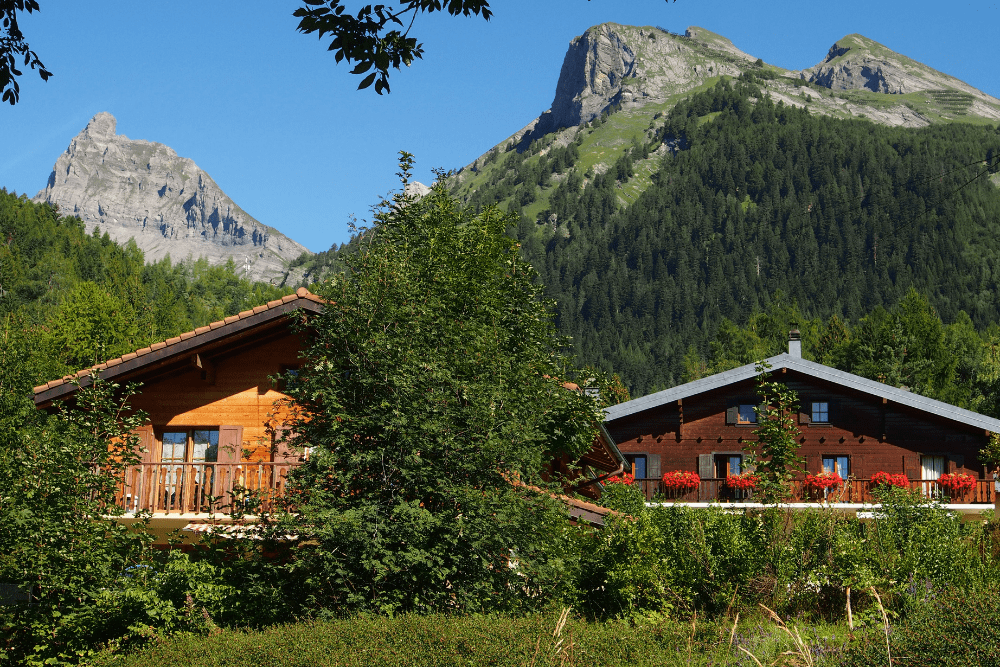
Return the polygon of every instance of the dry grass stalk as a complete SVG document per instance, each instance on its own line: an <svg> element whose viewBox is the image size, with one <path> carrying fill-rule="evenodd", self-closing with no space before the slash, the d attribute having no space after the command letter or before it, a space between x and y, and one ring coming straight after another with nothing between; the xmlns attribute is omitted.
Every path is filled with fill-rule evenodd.
<svg viewBox="0 0 1000 667"><path fill-rule="evenodd" d="M780 629L784 631L792 641L796 650L783 652L782 655L787 656L797 656L805 667L814 667L815 663L811 652L802 637L798 629L794 627L789 629L779 616L773 610L760 603L760 607L764 609L776 623Z"/></svg>
<svg viewBox="0 0 1000 667"><path fill-rule="evenodd" d="M692 629L691 634L688 640L688 664L691 664L692 654L692 649L693 639L696 633L696 629L697 611L695 611L692 620Z"/></svg>
<svg viewBox="0 0 1000 667"><path fill-rule="evenodd" d="M873 595L874 595L883 618L884 631L886 642L888 663L889 667L892 667L892 659L889 638L889 624L886 611L881 601L881 599L874 586L869 587Z"/></svg>
<svg viewBox="0 0 1000 667"><path fill-rule="evenodd" d="M754 660L759 667L764 667L760 660L749 651L742 646L738 648L745 653Z"/></svg>
<svg viewBox="0 0 1000 667"><path fill-rule="evenodd" d="M853 632L854 628L853 623L853 618L851 604L851 588L847 586L846 591L846 611L849 630Z"/></svg>
<svg viewBox="0 0 1000 667"><path fill-rule="evenodd" d="M735 636L738 624L739 618L739 612L737 612L733 625L730 635L729 643L731 647L732 646Z"/></svg>

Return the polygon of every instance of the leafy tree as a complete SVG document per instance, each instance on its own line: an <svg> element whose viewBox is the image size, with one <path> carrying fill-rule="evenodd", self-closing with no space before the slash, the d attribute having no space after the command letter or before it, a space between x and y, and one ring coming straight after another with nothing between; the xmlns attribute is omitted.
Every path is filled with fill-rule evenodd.
<svg viewBox="0 0 1000 667"><path fill-rule="evenodd" d="M15 78L23 73L18 68L18 62L23 55L23 64L33 69L38 69L41 78L46 82L51 75L29 46L20 30L17 19L17 12L28 12L39 11L39 6L36 0L0 0L0 15L2 22L0 29L0 91L2 91L2 101L15 105L19 98L19 86Z"/></svg>
<svg viewBox="0 0 1000 667"><path fill-rule="evenodd" d="M51 336L52 349L70 368L81 369L120 356L141 346L135 313L133 309L95 283L87 281L81 283L69 293L54 317Z"/></svg>
<svg viewBox="0 0 1000 667"><path fill-rule="evenodd" d="M39 351L18 320L8 316L0 336L0 545L0 581L11 582L33 598L30 606L0 606L0 661L15 664L72 664L94 653L101 629L87 624L89 601L119 578L148 545L144 534L110 518L123 512L113 504L120 477L137 459L137 437L130 432L146 420L144 414L131 412L128 406L130 391L120 392L115 384L99 382L78 392L74 405L58 405L53 416L36 410L29 396L34 366L38 363Z"/></svg>
<svg viewBox="0 0 1000 667"><path fill-rule="evenodd" d="M423 55L423 44L409 35L418 14L445 11L451 15L480 16L487 21L493 16L488 0L404 0L398 9L385 5L365 5L354 15L347 11L346 3L341 0L302 0L304 6L296 9L293 15L301 19L297 29L304 34L318 33L320 40L329 33L333 38L327 50L335 52L336 62L356 63L352 74L367 74L357 88L363 89L375 84L376 93L390 92L388 80L390 66L398 70L401 64L408 66Z"/></svg>
<svg viewBox="0 0 1000 667"><path fill-rule="evenodd" d="M754 467L760 478L760 490L764 502L775 502L786 499L791 495L790 481L803 469L804 460L797 455L799 448L798 438L800 434L797 426L798 400L797 394L782 383L771 380L766 362L760 362L757 367L758 375L758 392L762 404L756 408L758 426L753 432L758 438L757 443L748 442L748 465Z"/></svg>
<svg viewBox="0 0 1000 667"><path fill-rule="evenodd" d="M292 444L316 447L308 463L295 471L292 495L296 506L289 529L305 535L292 569L305 583L307 606L381 611L426 610L470 611L511 608L563 595L576 559L568 550L568 526L558 505L548 494L533 492L522 484L542 485L541 470L556 457L576 457L591 446L599 405L584 394L562 387L573 371L531 267L521 258L517 244L504 234L512 218L491 207L474 216L464 212L439 184L419 202L401 193L381 206L359 252L345 259L350 270L334 275L316 289L329 303L311 325L304 363L289 391L300 414L291 425ZM400 163L404 189L410 173L411 157L404 153Z"/></svg>

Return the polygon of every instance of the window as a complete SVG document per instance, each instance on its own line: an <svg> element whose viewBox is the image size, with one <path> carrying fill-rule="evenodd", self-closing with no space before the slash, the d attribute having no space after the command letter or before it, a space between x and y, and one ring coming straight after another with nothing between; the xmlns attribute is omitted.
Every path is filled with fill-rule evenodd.
<svg viewBox="0 0 1000 667"><path fill-rule="evenodd" d="M829 423L829 402L824 401L822 402L812 402L811 417L811 423Z"/></svg>
<svg viewBox="0 0 1000 667"><path fill-rule="evenodd" d="M647 459L646 455L624 454L627 463L626 472L631 472L634 476L635 479L647 479Z"/></svg>
<svg viewBox="0 0 1000 667"><path fill-rule="evenodd" d="M927 480L937 480L944 472L944 466L945 456L921 456L922 475L922 479Z"/></svg>
<svg viewBox="0 0 1000 667"><path fill-rule="evenodd" d="M739 475L743 472L742 459L742 455L735 454L720 454L715 456L715 478L724 479L729 476Z"/></svg>
<svg viewBox="0 0 1000 667"><path fill-rule="evenodd" d="M282 364L279 368L279 373L276 390L284 392L295 386L300 372L300 367L296 365L290 365Z"/></svg>
<svg viewBox="0 0 1000 667"><path fill-rule="evenodd" d="M945 471L945 457L941 455L930 455L926 456L921 456L921 477L924 481L922 491L925 496L932 497L939 497L941 494L941 489L933 482L927 480L937 480Z"/></svg>
<svg viewBox="0 0 1000 667"><path fill-rule="evenodd" d="M219 429L193 429L189 430L165 431L162 435L161 463L193 463L216 462L218 458L219 434Z"/></svg>
<svg viewBox="0 0 1000 667"><path fill-rule="evenodd" d="M823 472L836 472L842 479L846 480L850 473L850 463L849 456L843 455L825 455L822 460Z"/></svg>
<svg viewBox="0 0 1000 667"><path fill-rule="evenodd" d="M756 424L757 422L756 406L751 404L742 404L738 406L737 421L738 424Z"/></svg>

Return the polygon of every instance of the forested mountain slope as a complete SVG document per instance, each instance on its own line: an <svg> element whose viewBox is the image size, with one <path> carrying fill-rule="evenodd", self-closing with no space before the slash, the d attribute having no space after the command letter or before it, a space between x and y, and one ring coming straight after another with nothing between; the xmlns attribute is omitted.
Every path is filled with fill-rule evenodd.
<svg viewBox="0 0 1000 667"><path fill-rule="evenodd" d="M540 141L525 151L496 158L507 175L523 174L548 188L548 206L536 216L523 215L517 233L556 303L561 330L572 337L582 360L619 373L637 396L682 381L684 355L692 345L704 355L723 318L743 323L779 290L798 303L805 318L837 316L854 322L878 306L892 307L914 286L948 322L964 309L979 328L998 320L997 288L1000 269L1000 193L984 172L1000 158L1000 134L995 127L945 123L917 129L881 126L864 120L839 120L773 101L760 84L760 75L746 74L679 102L641 141L633 141L606 173L589 175L579 159L580 141L560 147ZM469 197L473 207L500 199L506 183L501 179ZM648 183L625 208L620 196L648 165Z"/></svg>
<svg viewBox="0 0 1000 667"><path fill-rule="evenodd" d="M169 256L147 266L142 252L131 242L122 247L105 234L86 234L84 223L77 217L60 217L54 206L33 202L0 189L0 316L3 329L1 351L20 345L29 350L32 368L25 370L37 383L140 348L277 298L291 290L239 279L232 262L210 267L206 259L172 262Z"/></svg>

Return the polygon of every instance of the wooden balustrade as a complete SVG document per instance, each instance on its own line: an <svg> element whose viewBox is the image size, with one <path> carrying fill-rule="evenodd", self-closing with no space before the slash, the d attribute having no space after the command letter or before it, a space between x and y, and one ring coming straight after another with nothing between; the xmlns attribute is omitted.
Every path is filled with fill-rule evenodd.
<svg viewBox="0 0 1000 667"><path fill-rule="evenodd" d="M685 502L752 502L759 497L753 492L734 490L725 486L725 478L702 478L698 489L685 491L665 488L660 479L636 479L648 500L658 500ZM792 502L871 503L877 502L872 492L871 479L848 479L835 489L825 491L817 491L805 488L801 480L793 480ZM965 504L992 504L995 500L994 484L992 480L976 480L976 488L957 494L951 494L934 480L910 480L910 489L930 498L947 499L952 503Z"/></svg>
<svg viewBox="0 0 1000 667"><path fill-rule="evenodd" d="M286 462L244 462L240 463L145 463L129 466L120 484L114 503L128 513L147 511L155 514L188 513L228 513L239 512L252 513L273 508L273 501L284 494L288 472L297 464Z"/></svg>

